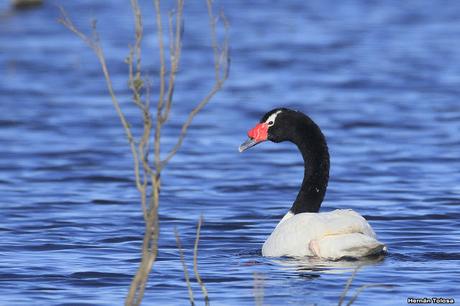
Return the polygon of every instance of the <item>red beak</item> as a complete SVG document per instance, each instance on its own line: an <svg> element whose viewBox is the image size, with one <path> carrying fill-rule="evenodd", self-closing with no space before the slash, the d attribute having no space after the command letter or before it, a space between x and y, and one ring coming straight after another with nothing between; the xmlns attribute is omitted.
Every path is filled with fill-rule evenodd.
<svg viewBox="0 0 460 306"><path fill-rule="evenodd" d="M249 131L248 132L249 139L239 146L239 151L242 152L254 146L259 143L267 140L268 136L268 127L267 123L258 123L254 128Z"/></svg>
<svg viewBox="0 0 460 306"><path fill-rule="evenodd" d="M258 142L264 141L267 140L268 134L268 125L265 123L259 123L252 129L248 132L248 136Z"/></svg>

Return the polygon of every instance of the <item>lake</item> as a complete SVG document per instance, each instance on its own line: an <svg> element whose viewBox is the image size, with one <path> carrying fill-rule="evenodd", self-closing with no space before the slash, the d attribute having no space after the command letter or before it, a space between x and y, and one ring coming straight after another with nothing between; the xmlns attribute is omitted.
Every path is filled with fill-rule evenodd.
<svg viewBox="0 0 460 306"><path fill-rule="evenodd" d="M161 194L159 257L153 268L143 304L148 305L188 305L188 296L173 230L178 229L185 251L186 262L191 270L196 224L201 214L205 217L200 239L198 268L210 294L211 305L253 305L263 296L264 305L335 305L351 273L360 266L351 288L350 296L363 284L388 284L392 287L371 287L363 291L353 305L407 305L407 298L439 297L459 299L460 250L460 1L262 1L226 0L215 4L223 9L230 23L231 73L225 87L196 118L179 153L165 169ZM138 264L144 226L138 194L135 188L130 150L107 92L96 56L80 40L56 21L60 14L54 2L29 10L11 11L7 2L0 4L0 191L2 217L0 224L0 305L121 305ZM331 180L321 211L352 208L367 218L381 241L388 245L388 255L378 260L328 262L313 259L263 258L260 251L262 244L294 201L303 176L303 160L294 145L267 143L242 154L236 149L263 114L280 105L308 113L321 127L328 140L331 157ZM184 43L171 119L163 134L164 149L171 148L188 113L213 85L213 68L205 1L186 1ZM132 37L132 16L128 2L60 1L78 26L88 31L91 18L98 18L98 26L117 94L130 120L135 124L138 112L130 100L125 60ZM146 27L144 66L152 72L153 94L158 87L158 62L152 2L143 0ZM199 306L204 302L200 290L193 277L193 289Z"/></svg>

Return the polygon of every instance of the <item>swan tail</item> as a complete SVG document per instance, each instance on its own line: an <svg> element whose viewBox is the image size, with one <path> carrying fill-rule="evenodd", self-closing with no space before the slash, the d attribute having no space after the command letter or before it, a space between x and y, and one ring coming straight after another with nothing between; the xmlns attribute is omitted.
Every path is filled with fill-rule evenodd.
<svg viewBox="0 0 460 306"><path fill-rule="evenodd" d="M343 234L326 236L320 239L315 240L311 240L308 247L313 254L324 259L336 260L345 257L351 257L356 258L378 254L386 251L386 246L374 238L360 233L351 233L347 234Z"/></svg>

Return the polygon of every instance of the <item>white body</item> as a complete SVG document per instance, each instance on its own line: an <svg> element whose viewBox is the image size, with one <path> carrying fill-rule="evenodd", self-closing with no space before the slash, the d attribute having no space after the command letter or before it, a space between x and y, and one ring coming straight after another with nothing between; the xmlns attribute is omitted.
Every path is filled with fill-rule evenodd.
<svg viewBox="0 0 460 306"><path fill-rule="evenodd" d="M361 257L379 253L386 250L385 245L377 240L374 232L366 220L360 215L352 210L334 210L334 211L322 213L303 213L294 215L290 212L286 214L265 242L262 249L263 256L272 257L289 256L293 257L304 256L315 256L326 259L335 260L344 257Z"/></svg>

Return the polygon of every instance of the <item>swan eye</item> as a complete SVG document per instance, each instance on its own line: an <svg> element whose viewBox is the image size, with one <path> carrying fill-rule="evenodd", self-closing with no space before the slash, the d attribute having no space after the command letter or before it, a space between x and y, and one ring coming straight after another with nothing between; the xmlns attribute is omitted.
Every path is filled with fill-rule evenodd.
<svg viewBox="0 0 460 306"><path fill-rule="evenodd" d="M270 115L265 121L265 122L269 128L270 127L273 126L279 113L282 111L280 110Z"/></svg>

